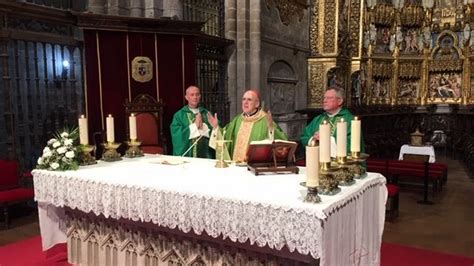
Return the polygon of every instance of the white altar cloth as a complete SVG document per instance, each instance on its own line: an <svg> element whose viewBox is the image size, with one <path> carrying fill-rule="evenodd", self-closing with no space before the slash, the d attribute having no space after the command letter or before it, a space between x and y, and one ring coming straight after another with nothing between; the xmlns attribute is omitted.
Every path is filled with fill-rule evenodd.
<svg viewBox="0 0 474 266"><path fill-rule="evenodd" d="M434 163L436 160L434 147L430 145L420 146L413 146L405 144L400 148L399 159L399 160L403 160L403 155L406 154L427 155L429 155L429 163Z"/></svg>
<svg viewBox="0 0 474 266"><path fill-rule="evenodd" d="M43 170L34 170L35 197L38 202L56 206L74 208L87 213L102 214L108 218L124 218L136 221L151 222L158 225L187 232L192 230L199 235L204 231L212 237L221 237L242 243L248 240L254 244L280 250L286 245L289 250L321 259L321 265L347 265L357 263L363 265L380 265L380 248L385 216L385 205L387 194L384 176L371 172L366 179L356 180L355 186L341 187L342 191L334 196L321 196L321 204L304 203L302 200L307 191L299 183L305 180L304 167L298 176L293 174L255 176L244 167L232 165L228 168L214 168L215 160L183 158L188 162L180 165L167 165L159 163L165 160L172 160L178 157L154 155L112 163L100 162L96 165L81 167L78 171L55 172ZM43 243L44 248L56 243ZM41 231L42 235L56 233ZM52 237L46 239L61 239Z"/></svg>

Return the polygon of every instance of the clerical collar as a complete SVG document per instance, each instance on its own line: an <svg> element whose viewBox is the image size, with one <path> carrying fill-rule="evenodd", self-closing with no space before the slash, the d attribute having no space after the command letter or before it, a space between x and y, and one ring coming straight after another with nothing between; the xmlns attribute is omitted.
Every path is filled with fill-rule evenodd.
<svg viewBox="0 0 474 266"><path fill-rule="evenodd" d="M254 112L250 114L244 113L243 114L244 117L250 117L256 114L259 110L258 107Z"/></svg>
<svg viewBox="0 0 474 266"><path fill-rule="evenodd" d="M338 111L333 114L331 114L327 113L328 117L332 117L331 118L337 115L342 109L343 108L340 108L337 110Z"/></svg>
<svg viewBox="0 0 474 266"><path fill-rule="evenodd" d="M195 114L199 113L199 108L192 108L188 106L191 111Z"/></svg>

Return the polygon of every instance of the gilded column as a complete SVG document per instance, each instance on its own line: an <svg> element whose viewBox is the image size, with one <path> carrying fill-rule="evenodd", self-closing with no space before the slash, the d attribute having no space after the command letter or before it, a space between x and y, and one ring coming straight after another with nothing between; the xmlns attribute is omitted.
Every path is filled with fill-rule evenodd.
<svg viewBox="0 0 474 266"><path fill-rule="evenodd" d="M317 108L321 107L322 97L328 85L328 79L327 75L330 70L338 72L334 77L334 82L339 85L347 89L347 81L350 74L350 65L349 60L350 50L348 28L348 16L349 4L344 6L344 1L332 0L325 0L319 1L311 0L310 23L310 43L311 55L308 59L308 95L307 99L309 108Z"/></svg>

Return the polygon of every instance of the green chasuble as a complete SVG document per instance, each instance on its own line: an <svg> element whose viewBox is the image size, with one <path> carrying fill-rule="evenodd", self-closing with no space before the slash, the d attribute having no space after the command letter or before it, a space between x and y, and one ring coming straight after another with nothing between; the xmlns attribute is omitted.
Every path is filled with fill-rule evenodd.
<svg viewBox="0 0 474 266"><path fill-rule="evenodd" d="M199 139L199 136L193 139L189 139L190 135L190 130L189 125L195 122L196 116L189 108L190 107L186 105L181 109L174 114L172 122L170 128L172 139L173 151L173 155L181 156L187 151L185 156L190 157L209 158L213 157L208 145L209 138L204 136ZM208 110L202 107L199 107L199 111L202 115L203 121L209 129L209 135L210 135L212 128L207 119ZM198 143L190 150L188 150L198 139Z"/></svg>
<svg viewBox="0 0 474 266"><path fill-rule="evenodd" d="M242 114L237 116L224 128L225 136L225 140L230 140L232 141L226 144L228 153L234 161L244 161L248 146L251 141L255 141L269 139L269 134L266 113L261 110L254 115L247 117ZM288 140L287 136L277 124L273 122L274 139ZM236 152L234 152L235 149L240 149ZM217 158L219 153L216 153ZM236 154L238 158L235 158Z"/></svg>
<svg viewBox="0 0 474 266"><path fill-rule="evenodd" d="M336 139L337 129L336 123L342 118L347 122L348 127L347 131L348 135L347 144L347 152L350 153L351 141L351 123L354 117L354 116L347 108L342 108L335 116L331 117L326 112L314 118L309 125L307 125L301 137L301 142L303 146L307 146L308 142L315 132L319 131L319 126L324 120L328 121L330 125L331 135ZM361 135L361 152L365 151L364 143Z"/></svg>

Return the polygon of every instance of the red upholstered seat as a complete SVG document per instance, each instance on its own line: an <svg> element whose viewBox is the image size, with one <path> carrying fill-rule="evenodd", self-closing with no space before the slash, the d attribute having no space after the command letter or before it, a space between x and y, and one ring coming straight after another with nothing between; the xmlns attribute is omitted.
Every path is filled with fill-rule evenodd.
<svg viewBox="0 0 474 266"><path fill-rule="evenodd" d="M19 179L19 168L18 163L17 161L9 160L0 160L0 190L4 190L13 188L18 187Z"/></svg>
<svg viewBox="0 0 474 266"><path fill-rule="evenodd" d="M399 207L399 193L400 189L399 186L394 184L389 183L386 185L388 192L388 196L386 206L386 216L388 220L392 220L397 217L398 217Z"/></svg>
<svg viewBox="0 0 474 266"><path fill-rule="evenodd" d="M388 195L389 197L393 197L397 195L398 195L400 189L399 186L392 184L387 184L386 187L387 185Z"/></svg>
<svg viewBox="0 0 474 266"><path fill-rule="evenodd" d="M19 181L20 177L19 166L18 162L13 160L0 160L0 207L3 208L3 212L5 217L5 227L8 228L9 226L9 208L10 206L18 203L25 202L34 198L34 190L31 188L25 188L19 187Z"/></svg>
<svg viewBox="0 0 474 266"><path fill-rule="evenodd" d="M155 100L153 96L146 94L140 94L131 102L127 101L125 104L125 112L127 115L127 119L132 113L136 115L137 138L141 143L141 148L144 153L161 154L166 154L167 148L167 143L163 128L163 103L159 101ZM128 119L126 125L129 126ZM129 132L128 127L126 132Z"/></svg>
<svg viewBox="0 0 474 266"><path fill-rule="evenodd" d="M0 191L0 204L4 203L17 202L33 199L34 195L34 190L30 188L16 188L14 189L7 190L3 191Z"/></svg>

